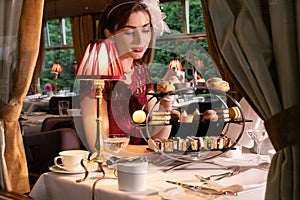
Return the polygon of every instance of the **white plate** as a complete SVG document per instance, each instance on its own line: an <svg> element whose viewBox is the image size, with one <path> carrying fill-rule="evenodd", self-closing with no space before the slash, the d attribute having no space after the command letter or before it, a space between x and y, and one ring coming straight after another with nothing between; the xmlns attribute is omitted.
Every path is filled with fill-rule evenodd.
<svg viewBox="0 0 300 200"><path fill-rule="evenodd" d="M213 199L217 199L218 196L213 197L212 195L203 195L199 193L198 193L183 189L184 188L174 186L160 191L159 192L158 194L164 199L169 200L204 200ZM221 196L220 200L223 198Z"/></svg>
<svg viewBox="0 0 300 200"><path fill-rule="evenodd" d="M50 165L49 170L56 173L71 174L77 174L84 173L85 171L84 169L76 171L68 171L60 168L54 165L52 166L51 167ZM92 163L94 164L90 164L88 167L89 172L94 171L98 170L97 169L97 165L99 164L96 163Z"/></svg>

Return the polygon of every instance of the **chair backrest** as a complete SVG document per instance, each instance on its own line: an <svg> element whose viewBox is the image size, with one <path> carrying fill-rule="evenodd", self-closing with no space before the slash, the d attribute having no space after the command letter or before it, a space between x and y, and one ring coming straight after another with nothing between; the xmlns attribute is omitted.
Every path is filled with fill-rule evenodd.
<svg viewBox="0 0 300 200"><path fill-rule="evenodd" d="M52 96L49 101L49 107L48 114L53 114L57 115L59 114L58 105L58 101L63 100L68 100L70 102L69 107L70 108L79 108L79 96Z"/></svg>
<svg viewBox="0 0 300 200"><path fill-rule="evenodd" d="M64 128L50 131L46 131L34 134L24 135L23 136L24 147L25 149L30 181L32 184L38 176L45 172L49 171L48 167L53 165L53 161L60 151L66 150L77 149L81 149L81 142L75 130L71 128Z"/></svg>
<svg viewBox="0 0 300 200"><path fill-rule="evenodd" d="M2 190L0 190L0 199L3 200L1 199L6 200L34 200L33 198L27 195L18 193L16 192L10 192Z"/></svg>
<svg viewBox="0 0 300 200"><path fill-rule="evenodd" d="M51 117L45 118L43 122L42 121L41 131L47 131L54 130L62 128L71 128L75 129L73 118L72 116L67 116L65 117Z"/></svg>

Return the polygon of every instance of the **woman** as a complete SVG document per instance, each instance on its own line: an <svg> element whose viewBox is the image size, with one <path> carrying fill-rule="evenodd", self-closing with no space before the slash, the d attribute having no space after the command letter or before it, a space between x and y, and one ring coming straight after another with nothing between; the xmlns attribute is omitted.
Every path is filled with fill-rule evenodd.
<svg viewBox="0 0 300 200"><path fill-rule="evenodd" d="M167 29L163 21L163 16L156 0L138 1L130 1L118 0L112 2L103 13L99 25L100 26L99 35L100 39L112 39L118 51L120 60L124 69L125 75L124 80L116 82L106 82L104 90L104 100L101 109L103 119L102 126L102 133L107 135L112 134L122 134L126 133L131 135L131 144L142 144L146 142L141 138L140 130L133 124L132 115L134 111L142 109L145 104L152 96L146 93L153 93L154 89L149 70L154 51L151 47L153 47L155 34L160 34ZM96 116L95 109L82 101L82 113L85 131L91 130L91 122L84 116ZM164 139L168 138L171 127L160 127L153 133L153 138L159 138ZM170 110L172 105L169 99L165 98L160 101L159 109L164 110ZM155 105L156 99L151 99L144 110L147 112ZM154 23L153 19L159 17Z"/></svg>

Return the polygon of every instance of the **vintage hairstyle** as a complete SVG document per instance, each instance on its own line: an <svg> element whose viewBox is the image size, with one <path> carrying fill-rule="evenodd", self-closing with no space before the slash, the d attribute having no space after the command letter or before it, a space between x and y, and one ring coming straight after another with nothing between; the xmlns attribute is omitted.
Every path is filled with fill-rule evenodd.
<svg viewBox="0 0 300 200"><path fill-rule="evenodd" d="M102 39L106 39L106 37L103 30L107 29L112 33L119 30L125 26L128 21L129 18L132 13L141 11L145 12L149 15L150 19L150 25L152 28L151 17L151 16L145 5L136 0L112 0L111 2L104 11L101 16L99 24L99 38ZM150 42L149 47L145 53L145 54L141 60L144 63L148 64L152 63L154 55L154 46L155 40L153 30L152 32L152 38Z"/></svg>

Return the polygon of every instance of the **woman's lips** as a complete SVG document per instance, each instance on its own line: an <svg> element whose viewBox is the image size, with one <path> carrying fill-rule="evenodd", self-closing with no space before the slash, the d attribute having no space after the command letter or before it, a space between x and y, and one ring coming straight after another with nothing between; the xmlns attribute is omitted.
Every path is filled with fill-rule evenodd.
<svg viewBox="0 0 300 200"><path fill-rule="evenodd" d="M140 47L136 47L138 48L133 48L133 51L138 53L143 52L144 48Z"/></svg>

